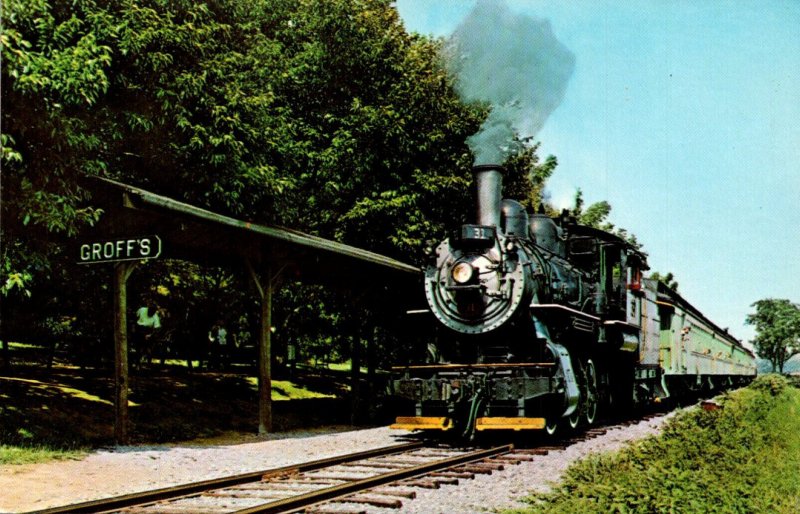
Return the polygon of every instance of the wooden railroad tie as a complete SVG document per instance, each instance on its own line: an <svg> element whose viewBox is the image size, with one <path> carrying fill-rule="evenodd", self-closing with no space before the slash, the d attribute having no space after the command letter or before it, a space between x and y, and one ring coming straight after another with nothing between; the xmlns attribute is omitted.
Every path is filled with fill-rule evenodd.
<svg viewBox="0 0 800 514"><path fill-rule="evenodd" d="M388 489L381 488L373 489L369 490L369 493L378 495L393 496L404 498L412 499L416 498L416 492L409 490L401 490L400 486L396 486L388 485Z"/></svg>
<svg viewBox="0 0 800 514"><path fill-rule="evenodd" d="M452 471L442 471L438 472L429 473L428 476L449 478L470 479L475 479L475 473Z"/></svg>
<svg viewBox="0 0 800 514"><path fill-rule="evenodd" d="M543 456L548 455L550 450L547 448L534 448L532 449L524 449L514 450L515 454L534 456Z"/></svg>
<svg viewBox="0 0 800 514"><path fill-rule="evenodd" d="M474 464L467 464L454 468L454 470L459 471L475 474L480 474L489 475L493 473L493 468L489 468L484 466L480 467Z"/></svg>
<svg viewBox="0 0 800 514"><path fill-rule="evenodd" d="M397 509L402 507L402 502L397 499L390 499L367 495L368 494L357 494L350 496L344 497L331 500L332 503L351 503L364 504L382 508L386 508Z"/></svg>
<svg viewBox="0 0 800 514"><path fill-rule="evenodd" d="M440 483L434 480L416 479L401 481L401 485L412 487L415 487L427 489L440 489Z"/></svg>

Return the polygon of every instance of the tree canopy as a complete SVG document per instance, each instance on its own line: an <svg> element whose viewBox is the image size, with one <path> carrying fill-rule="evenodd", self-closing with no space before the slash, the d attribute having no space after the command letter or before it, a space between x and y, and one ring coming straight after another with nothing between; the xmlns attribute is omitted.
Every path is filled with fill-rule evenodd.
<svg viewBox="0 0 800 514"><path fill-rule="evenodd" d="M580 224L606 231L616 235L623 239L636 248L641 250L642 246L638 241L635 234L629 233L625 228L617 227L612 223L608 221L612 208L611 204L605 200L594 203L584 208L585 203L582 190L578 188L575 194L572 214Z"/></svg>
<svg viewBox="0 0 800 514"><path fill-rule="evenodd" d="M406 33L389 0L222 0L205 4L186 1L12 0L6 3L3 33L3 236L14 243L4 251L4 271L30 274L36 267L23 256L38 254L30 246L55 233L70 235L100 217L76 182L77 174L95 174L115 178L227 214L295 227L369 247L391 255L408 257L468 203L470 154L463 140L478 129L487 109L462 103L438 55L441 42ZM540 185L555 165L548 161L539 172L535 155L529 148L512 161L512 177L537 176Z"/></svg>
<svg viewBox="0 0 800 514"><path fill-rule="evenodd" d="M79 297L102 278L103 270L73 270L62 244L104 216L79 185L83 173L116 179L222 213L259 222L288 226L419 264L427 240L440 238L472 212L470 168L473 158L465 142L487 116L488 106L462 102L440 58L441 41L406 32L390 0L119 0L10 0L4 4L2 33L2 241L1 294L16 297L3 308L51 309L46 316L56 325L94 318ZM215 294L233 295L220 303L238 306L247 301L242 292L218 287L234 279L190 266L150 263L151 277L134 293L155 296L181 310ZM540 163L535 147L526 142L507 162L507 194L535 204L556 164L554 157ZM322 292L309 290L308 294L286 292L287 312L320 312L320 327L331 321L318 306L329 303ZM203 287L196 297L177 298Z"/></svg>
<svg viewBox="0 0 800 514"><path fill-rule="evenodd" d="M759 357L769 360L774 370L783 373L783 368L787 361L795 355L800 354L800 305L794 303L787 299L775 299L770 298L757 301L753 305L755 312L747 316L746 323L755 326L756 336L752 341Z"/></svg>
<svg viewBox="0 0 800 514"><path fill-rule="evenodd" d="M650 278L661 282L677 292L679 284L676 280L672 272L667 272L666 274L662 274L658 272L653 272L650 274Z"/></svg>

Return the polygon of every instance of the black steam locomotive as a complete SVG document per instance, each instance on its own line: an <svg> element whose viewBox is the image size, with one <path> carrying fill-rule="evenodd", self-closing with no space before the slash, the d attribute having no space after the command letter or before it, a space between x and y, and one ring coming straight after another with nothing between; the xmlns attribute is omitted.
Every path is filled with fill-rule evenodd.
<svg viewBox="0 0 800 514"><path fill-rule="evenodd" d="M437 246L425 276L425 291L431 314L446 328L429 348L429 362L396 368L400 375L394 382L395 392L413 404L413 412L397 418L394 429L448 431L468 437L485 430L545 430L552 435L563 425L573 428L594 423L603 408L627 409L638 403L657 401L691 390L714 389L743 381L755 374L754 357L739 342L711 322L675 292L660 283L642 278L647 266L645 256L626 241L610 233L577 224L566 213L555 220L542 213L531 215L515 200L501 200L503 168L489 165L474 168L477 191L477 223L463 225L460 230Z"/></svg>

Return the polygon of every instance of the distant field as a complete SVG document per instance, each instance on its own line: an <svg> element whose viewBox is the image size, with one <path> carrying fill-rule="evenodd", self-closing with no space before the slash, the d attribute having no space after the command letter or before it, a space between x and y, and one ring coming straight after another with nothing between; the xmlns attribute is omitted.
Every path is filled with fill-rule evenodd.
<svg viewBox="0 0 800 514"><path fill-rule="evenodd" d="M531 497L531 508L512 512L531 514L548 513L733 513L795 514L800 512L800 391L785 378L775 375L760 376L750 387L726 394L719 398L722 409L710 411L695 408L682 412L669 422L661 436L648 439L618 453L591 457L583 460L568 470L562 483L551 493Z"/></svg>

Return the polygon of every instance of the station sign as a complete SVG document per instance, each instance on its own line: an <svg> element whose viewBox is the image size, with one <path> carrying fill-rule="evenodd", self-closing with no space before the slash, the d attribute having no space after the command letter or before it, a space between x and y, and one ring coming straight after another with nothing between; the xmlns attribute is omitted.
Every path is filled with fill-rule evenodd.
<svg viewBox="0 0 800 514"><path fill-rule="evenodd" d="M80 244L78 264L88 264L114 262L151 259L159 258L162 248L160 236L155 235L121 238Z"/></svg>

